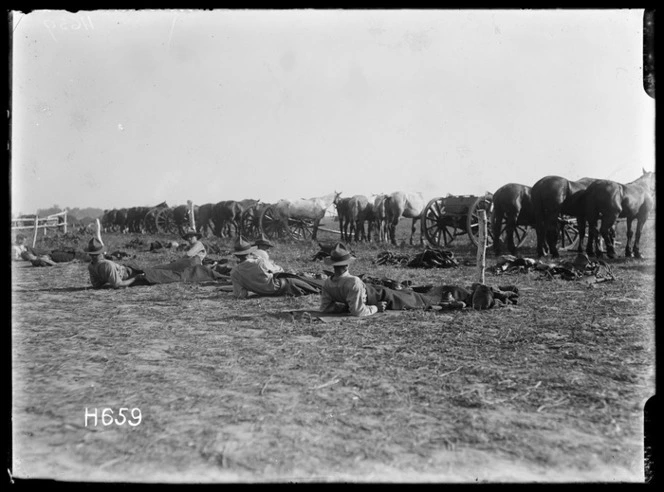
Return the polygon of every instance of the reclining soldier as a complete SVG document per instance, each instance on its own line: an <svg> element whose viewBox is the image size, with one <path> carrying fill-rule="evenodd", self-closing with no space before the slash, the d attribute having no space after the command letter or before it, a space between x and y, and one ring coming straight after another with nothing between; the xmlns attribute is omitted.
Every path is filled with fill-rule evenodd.
<svg viewBox="0 0 664 492"><path fill-rule="evenodd" d="M402 290L396 290L380 285L365 284L360 278L349 273L349 264L355 260L343 243L337 243L330 253L329 257L324 258L324 263L334 267L334 274L325 280L322 288L320 312L350 312L351 315L360 317L367 316L387 310L427 309L438 304L440 300L437 296Z"/></svg>
<svg viewBox="0 0 664 492"><path fill-rule="evenodd" d="M292 296L296 297L319 293L323 281L285 272L279 267L270 261L266 261L264 257L255 255L257 249L240 236L236 241L234 247L234 254L238 259L238 264L232 270L230 275L233 286L233 294L239 298L247 298L250 292L264 296Z"/></svg>

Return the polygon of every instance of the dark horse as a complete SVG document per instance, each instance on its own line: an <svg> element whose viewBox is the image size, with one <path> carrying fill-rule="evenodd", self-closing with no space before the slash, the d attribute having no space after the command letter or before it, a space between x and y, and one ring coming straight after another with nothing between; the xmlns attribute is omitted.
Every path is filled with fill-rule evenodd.
<svg viewBox="0 0 664 492"><path fill-rule="evenodd" d="M507 243L507 247L511 255L516 255L517 246L514 241L514 235L518 226L532 226L534 223L533 210L531 196L531 187L515 183L509 183L499 188L493 195L492 201L493 205L492 221L493 249L496 256L501 254L500 236L503 231L503 222L505 222L505 231Z"/></svg>
<svg viewBox="0 0 664 492"><path fill-rule="evenodd" d="M584 193L587 187L597 179L585 177L577 181L571 181L558 176L546 176L538 181L533 185L531 193L535 226L537 237L537 252L539 257L545 256L547 244L552 258L558 258L557 240L559 236L559 216L566 215L577 217L578 221L579 235L578 251L582 252L582 244L585 234L584 205Z"/></svg>
<svg viewBox="0 0 664 492"><path fill-rule="evenodd" d="M606 244L608 258L615 258L614 236L610 232L618 218L626 218L627 232L627 238L624 256L640 258L639 243L643 227L653 206L653 195L655 191L655 173L643 171L643 175L634 181L627 184L622 184L607 180L599 180L591 184L586 190L585 205L585 216L588 223L589 231L586 251L589 256L595 255L595 248L598 258L603 254L596 246L598 239L597 222L601 219L600 233ZM634 219L638 220L634 239L633 252L631 246L633 234L632 225Z"/></svg>

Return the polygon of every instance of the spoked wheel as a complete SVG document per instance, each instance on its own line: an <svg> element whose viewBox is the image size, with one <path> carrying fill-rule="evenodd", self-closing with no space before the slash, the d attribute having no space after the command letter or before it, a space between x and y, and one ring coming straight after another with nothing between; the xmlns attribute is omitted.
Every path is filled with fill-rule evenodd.
<svg viewBox="0 0 664 492"><path fill-rule="evenodd" d="M421 232L430 245L435 246L447 246L453 241L457 234L457 221L452 217L445 217L445 198L436 198L431 200L423 210L421 218Z"/></svg>
<svg viewBox="0 0 664 492"><path fill-rule="evenodd" d="M308 240L312 238L312 231L313 225L311 222L301 219L289 219L288 224L290 232L290 236L294 239L301 240Z"/></svg>
<svg viewBox="0 0 664 492"><path fill-rule="evenodd" d="M277 215L271 206L267 206L262 212L260 216L260 227L261 233L269 239L282 239L290 237L290 230L288 226L288 222L283 220L280 216Z"/></svg>
<svg viewBox="0 0 664 492"><path fill-rule="evenodd" d="M521 247L526 241L529 230L529 226L525 225L516 225L514 232L514 243L517 248ZM501 224L500 235L500 243L502 248L507 248L507 234L506 230L507 226L507 222L504 218ZM491 222L489 222L488 227L489 236L491 241L496 241L493 238L493 230Z"/></svg>
<svg viewBox="0 0 664 492"><path fill-rule="evenodd" d="M159 233L169 234L174 234L178 232L178 227L175 223L172 210L170 209L161 209L156 213L155 218L156 228Z"/></svg>
<svg viewBox="0 0 664 492"><path fill-rule="evenodd" d="M260 221L260 210L256 207L250 207L242 213L240 221L240 234L249 240L255 240L259 238L261 234Z"/></svg>
<svg viewBox="0 0 664 492"><path fill-rule="evenodd" d="M486 210L487 228L487 247L490 247L493 243L493 239L490 228L492 209L493 209L492 196L489 194L477 198L468 210L467 221L467 231L471 241L476 247L479 243L479 210Z"/></svg>
<svg viewBox="0 0 664 492"><path fill-rule="evenodd" d="M145 216L143 220L143 229L149 234L154 234L159 232L157 226L156 220L156 216L158 211L157 209L153 209L148 211Z"/></svg>
<svg viewBox="0 0 664 492"><path fill-rule="evenodd" d="M578 224L576 218L559 218L561 249L572 250L578 248L579 236Z"/></svg>

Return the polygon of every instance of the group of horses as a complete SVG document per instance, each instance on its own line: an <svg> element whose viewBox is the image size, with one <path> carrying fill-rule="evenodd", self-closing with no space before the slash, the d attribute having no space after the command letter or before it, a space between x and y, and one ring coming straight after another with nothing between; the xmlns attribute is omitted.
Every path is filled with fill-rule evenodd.
<svg viewBox="0 0 664 492"><path fill-rule="evenodd" d="M533 227L536 231L538 256L560 257L557 246L561 226L560 219L563 215L577 218L579 234L578 252L583 252L583 240L588 228L587 254L600 257L599 238L604 240L607 256L615 258L615 225L618 218L626 218L627 232L625 256L641 256L639 244L643 226L654 206L655 186L655 174L644 170L642 176L626 185L605 179L583 178L575 182L559 176L547 176L537 181L532 187L512 182L501 187L492 195L491 224L494 254L501 255L501 237L505 238L507 249L515 256L518 250L513 237L518 226ZM410 245L417 230L416 224L421 218L427 203L421 193L394 192L389 194L343 196L335 191L324 196L294 200L281 200L273 204L264 204L255 199L229 200L194 206L194 220L197 231L206 236L211 232L221 238L242 234L242 217L247 210L257 215L269 205L274 220L286 223L293 217L312 223L312 239L316 240L320 224L331 205L336 208L341 239L347 242L372 241L396 243L396 228L401 217L411 219ZM144 216L151 210L148 206L105 211L101 222L106 230L118 230L126 232L142 232ZM181 231L189 225L190 206L182 205L173 209L173 219ZM634 235L632 224L635 219L637 223ZM420 245L424 239L420 233Z"/></svg>
<svg viewBox="0 0 664 492"><path fill-rule="evenodd" d="M385 242L389 240L392 244L396 244L396 227L401 217L412 219L411 233L409 241L413 245L413 239L416 229L416 224L420 217L426 203L421 193L407 193L398 191L390 194L379 194L369 198L364 195L357 195L342 198L338 194L334 201L342 239L347 242L356 241L372 241L372 238L380 242ZM420 235L420 244L423 239Z"/></svg>
<svg viewBox="0 0 664 492"><path fill-rule="evenodd" d="M520 184L512 183L502 186L493 195L492 226L494 239L493 246L496 255L500 255L500 243L497 239L504 225L507 245L511 254L516 255L514 236L517 226L535 227L537 238L537 253L540 258L549 254L553 258L560 257L557 245L560 230L560 217L564 215L576 218L579 232L578 252L583 252L583 241L588 228L586 252L589 256L602 256L600 237L605 241L607 257L615 258L615 226L618 218L625 218L627 231L625 257L641 257L639 246L641 234L646 221L654 206L655 188L655 173L643 171L642 175L630 183L624 184L605 179L583 178L575 182L559 176L547 176L540 179L531 187ZM633 231L633 220L637 221L635 235Z"/></svg>
<svg viewBox="0 0 664 492"><path fill-rule="evenodd" d="M259 200L248 199L240 201L228 200L215 203L209 203L199 206L194 206L194 220L197 231L207 236L210 231L220 237L226 237L234 234L238 235L240 217L245 209L259 203ZM153 207L139 207L105 210L100 221L104 231L109 231L135 233L141 233L146 232L145 222L151 211L162 208L168 208L165 202ZM191 207L187 205L180 205L172 208L171 219L181 234L190 226L190 214Z"/></svg>

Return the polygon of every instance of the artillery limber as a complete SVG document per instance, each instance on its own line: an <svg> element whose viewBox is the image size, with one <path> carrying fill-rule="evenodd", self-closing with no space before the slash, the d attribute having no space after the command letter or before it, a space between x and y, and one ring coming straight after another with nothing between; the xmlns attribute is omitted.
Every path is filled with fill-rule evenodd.
<svg viewBox="0 0 664 492"><path fill-rule="evenodd" d="M264 206L259 215L259 233L270 239L284 239L307 240L312 238L312 233L314 225L314 220L305 218L288 217L284 217L275 210L274 206L269 204Z"/></svg>
<svg viewBox="0 0 664 492"><path fill-rule="evenodd" d="M166 234L173 234L178 233L178 227L174 219L173 209L169 207L166 202L162 202L162 203L150 209L146 214L143 220L143 229L146 233L153 234L159 233Z"/></svg>
<svg viewBox="0 0 664 492"><path fill-rule="evenodd" d="M482 196L466 195L458 196L448 195L447 197L435 198L430 201L423 210L421 220L422 234L432 246L448 246L459 236L467 234L473 245L477 246L479 242L479 210L485 210L488 224L492 223L493 201L493 196L490 192ZM576 219L571 217L559 217L562 246L570 249L577 242L579 233ZM534 224L523 225L517 224L515 231L515 244L519 247L525 243L529 230ZM494 243L493 231L489 224L487 228L487 246L490 247ZM504 220L500 229L500 240L503 241L506 230L506 224Z"/></svg>

